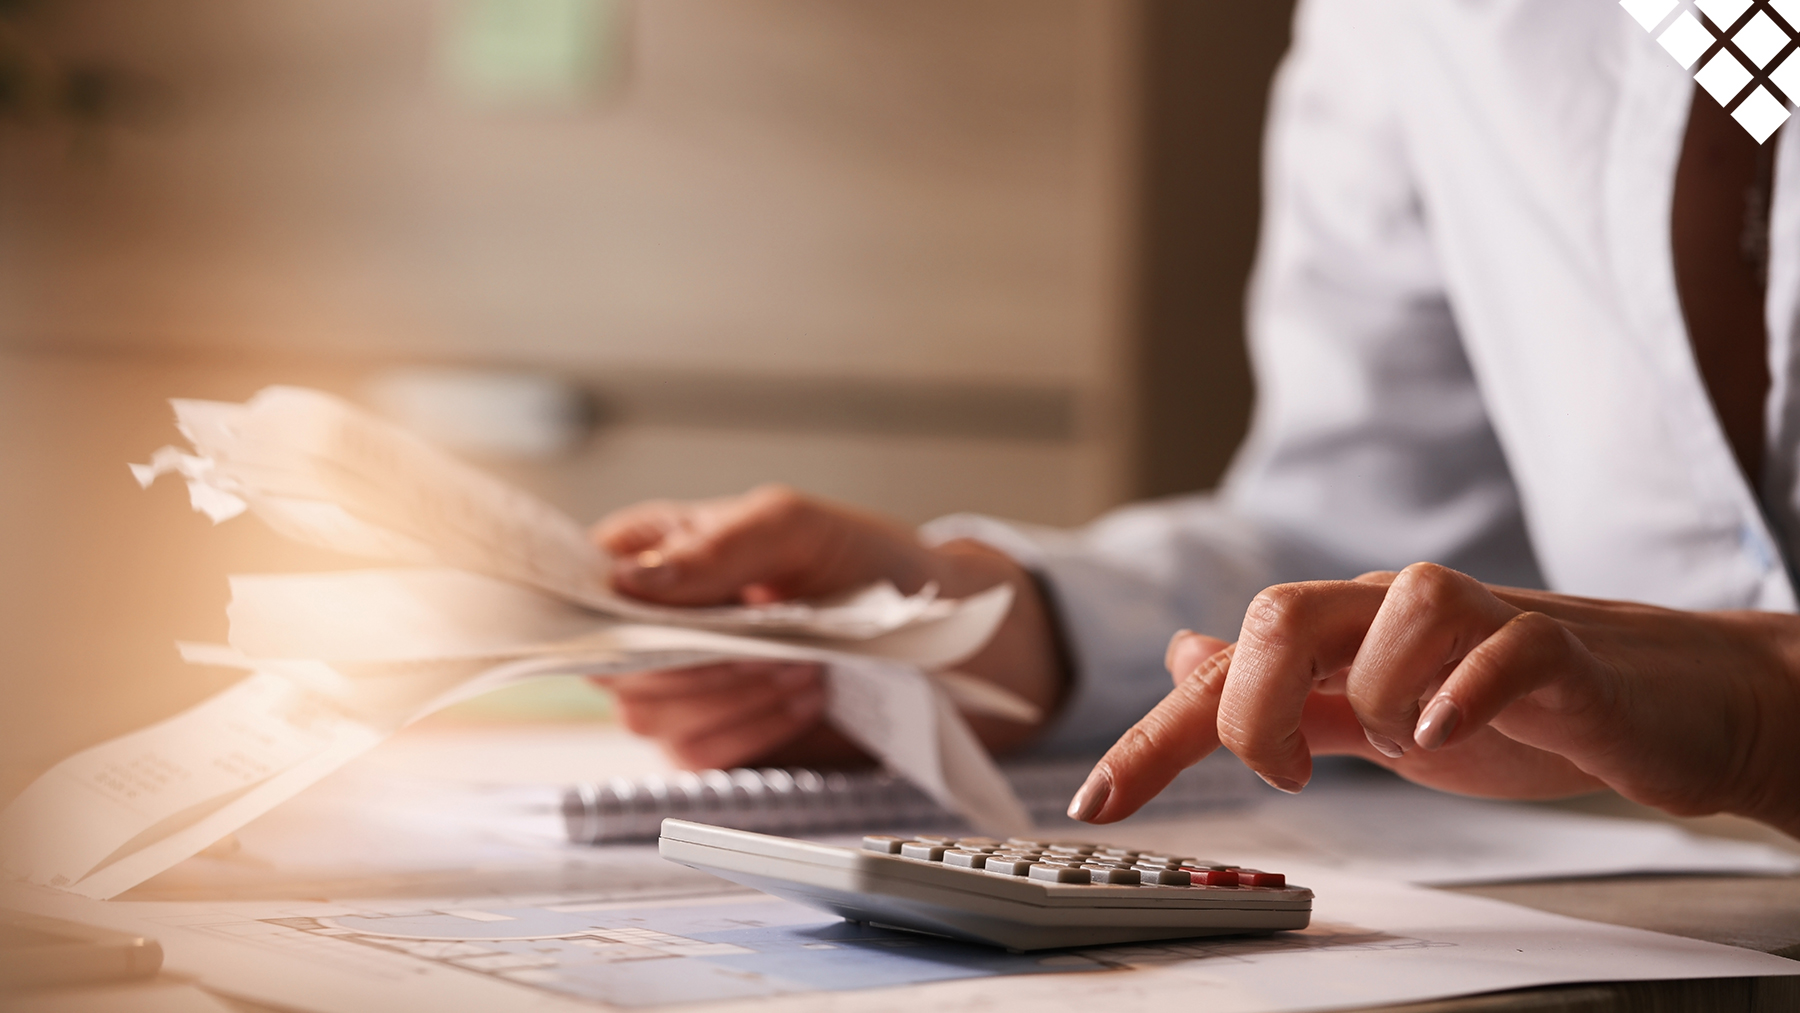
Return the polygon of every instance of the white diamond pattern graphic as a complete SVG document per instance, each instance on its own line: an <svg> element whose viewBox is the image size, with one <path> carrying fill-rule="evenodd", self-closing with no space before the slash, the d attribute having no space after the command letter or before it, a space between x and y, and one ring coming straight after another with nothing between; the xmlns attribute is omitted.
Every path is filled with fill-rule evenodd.
<svg viewBox="0 0 1800 1013"><path fill-rule="evenodd" d="M1753 74L1734 56L1727 50L1722 50L1695 75L1695 81L1723 106L1729 104L1753 79Z"/></svg>
<svg viewBox="0 0 1800 1013"><path fill-rule="evenodd" d="M1752 0L1695 0L1694 6L1701 10L1721 32L1727 32L1753 5Z"/></svg>
<svg viewBox="0 0 1800 1013"><path fill-rule="evenodd" d="M1800 0L1620 0L1620 5L1686 70L1691 71L1698 86L1719 102L1758 143L1764 143L1789 120L1800 103L1800 49L1792 48L1800 31ZM1742 25L1723 46L1720 39L1741 21ZM1680 14L1669 17L1679 7Z"/></svg>
<svg viewBox="0 0 1800 1013"><path fill-rule="evenodd" d="M1621 5L1638 21L1645 31L1653 31L1678 5L1677 0L1622 0ZM1799 6L1800 0L1788 0Z"/></svg>
<svg viewBox="0 0 1800 1013"><path fill-rule="evenodd" d="M1750 133L1759 144L1766 142L1790 117L1790 111L1765 88L1758 86L1731 115Z"/></svg>
<svg viewBox="0 0 1800 1013"><path fill-rule="evenodd" d="M1715 40L1715 36L1700 24L1699 20L1688 12L1684 12L1662 35L1658 41L1676 60L1685 69L1691 69Z"/></svg>
<svg viewBox="0 0 1800 1013"><path fill-rule="evenodd" d="M1767 13L1760 11L1744 26L1731 39L1743 53L1759 68L1765 68L1789 44L1790 36Z"/></svg>

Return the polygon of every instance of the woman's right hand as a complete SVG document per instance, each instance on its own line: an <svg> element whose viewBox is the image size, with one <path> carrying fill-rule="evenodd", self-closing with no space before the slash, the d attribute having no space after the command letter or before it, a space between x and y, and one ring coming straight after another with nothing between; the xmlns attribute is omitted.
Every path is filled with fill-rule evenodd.
<svg viewBox="0 0 1800 1013"><path fill-rule="evenodd" d="M695 502L653 501L616 511L594 527L591 537L614 558L611 580L618 591L647 601L682 606L753 604L827 597L886 579L908 594L933 581L947 597L965 597L1006 581L1015 589L1014 609L989 645L959 669L1013 691L1050 713L1061 697L1062 677L1045 607L1030 576L1006 555L969 540L928 547L905 525L777 486L764 486L742 495ZM842 763L861 758L858 750L822 722L826 704L823 675L816 665L746 660L608 680L628 729L657 740L676 762L691 768L729 767L753 763ZM1035 729L994 719L971 719L977 733L995 749L1022 742Z"/></svg>

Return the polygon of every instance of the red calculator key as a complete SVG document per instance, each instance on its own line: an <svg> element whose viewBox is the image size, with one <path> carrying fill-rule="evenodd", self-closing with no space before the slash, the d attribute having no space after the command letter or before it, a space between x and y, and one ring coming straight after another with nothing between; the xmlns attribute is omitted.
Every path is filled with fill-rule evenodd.
<svg viewBox="0 0 1800 1013"><path fill-rule="evenodd" d="M1239 883L1244 886L1276 888L1285 888L1285 874L1248 869L1241 869L1236 871Z"/></svg>
<svg viewBox="0 0 1800 1013"><path fill-rule="evenodd" d="M1220 887L1235 887L1240 885L1240 873L1236 870L1223 870L1203 869L1184 866L1183 870L1189 873L1193 885L1200 885Z"/></svg>

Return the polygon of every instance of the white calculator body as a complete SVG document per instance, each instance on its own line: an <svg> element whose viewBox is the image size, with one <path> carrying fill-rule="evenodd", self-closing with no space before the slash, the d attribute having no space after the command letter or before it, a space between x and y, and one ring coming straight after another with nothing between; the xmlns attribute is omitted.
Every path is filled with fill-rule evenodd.
<svg viewBox="0 0 1800 1013"><path fill-rule="evenodd" d="M859 848L839 847L667 818L662 824L659 851L664 858L758 890L858 921L1000 946L1020 951L1229 934L1260 934L1307 927L1314 895L1307 889L1286 884L1284 876L1195 858L1084 842L941 836L869 836Z"/></svg>

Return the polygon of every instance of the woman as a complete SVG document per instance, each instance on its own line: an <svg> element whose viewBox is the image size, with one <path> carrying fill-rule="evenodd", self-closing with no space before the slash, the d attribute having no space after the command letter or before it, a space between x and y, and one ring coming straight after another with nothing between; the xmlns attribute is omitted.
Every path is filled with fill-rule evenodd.
<svg viewBox="0 0 1800 1013"><path fill-rule="evenodd" d="M701 504L643 504L606 519L595 535L618 558L617 585L650 600L694 604L822 595L880 578L960 595L1009 580L1019 601L998 638L967 668L1045 706L1046 727L980 726L994 747L1091 748L1129 728L1071 804L1071 815L1103 823L1126 816L1187 765L1223 743L1277 788L1300 790L1316 752L1361 754L1422 783L1473 794L1538 798L1608 787L1675 813L1739 812L1800 836L1800 758L1785 736L1800 723L1800 619L1790 562L1800 550L1800 184L1787 130L1761 145L1613 0L1312 0L1303 4L1271 117L1265 226L1250 306L1259 392L1254 430L1220 494L1130 507L1072 534L1032 531L981 518L947 518L918 532L775 488ZM759 664L654 674L620 686L625 719L694 766L832 755L816 672ZM1757 78L1728 98L1732 109L1769 86ZM1737 50L1715 42L1698 67Z"/></svg>

